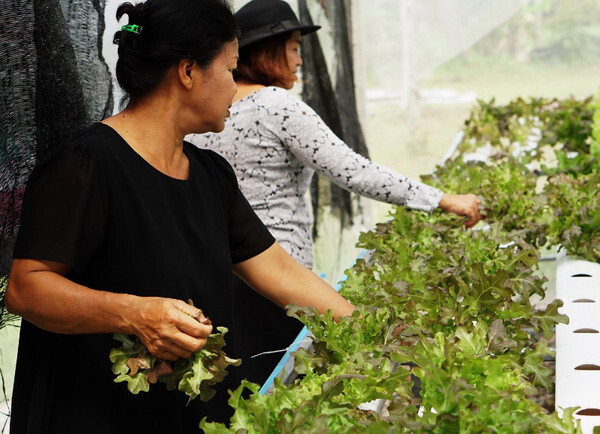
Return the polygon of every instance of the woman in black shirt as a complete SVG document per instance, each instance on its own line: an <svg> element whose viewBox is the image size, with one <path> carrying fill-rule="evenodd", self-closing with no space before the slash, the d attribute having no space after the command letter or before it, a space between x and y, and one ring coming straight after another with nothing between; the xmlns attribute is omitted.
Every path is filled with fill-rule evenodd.
<svg viewBox="0 0 600 434"><path fill-rule="evenodd" d="M32 173L23 203L21 224L6 295L7 308L23 317L12 406L11 433L58 433L195 432L202 417L222 421L228 419L226 380L214 399L205 404L196 399L187 406L185 394L156 385L147 393L132 396L123 384L114 383L108 353L116 345L112 333L135 334L155 356L169 360L187 357L204 346L213 327L203 322L205 312L215 324L233 328L231 269L263 295L283 307L290 303L315 307L322 312L331 309L339 316L351 314L354 307L309 270L294 261L272 238L238 189L234 173L226 161L213 152L198 149L183 141L185 134L222 131L236 88L232 75L237 63L237 25L225 0L149 0L134 6L127 3L118 8L117 17L127 14L130 22L114 36L119 45L117 77L129 99L123 112L90 126ZM235 356L236 346L227 346L227 352ZM192 299L196 308L183 301Z"/></svg>

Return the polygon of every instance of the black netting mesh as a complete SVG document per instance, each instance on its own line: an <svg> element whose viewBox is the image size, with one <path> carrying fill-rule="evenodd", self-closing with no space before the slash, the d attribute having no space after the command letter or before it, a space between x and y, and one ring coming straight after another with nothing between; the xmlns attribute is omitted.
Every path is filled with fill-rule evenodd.
<svg viewBox="0 0 600 434"><path fill-rule="evenodd" d="M26 182L36 162L69 140L75 132L90 122L101 119L112 112L111 82L108 69L101 55L104 24L104 2L99 0L2 0L0 7L0 235L0 329L13 320L4 309L4 295L19 219L21 202Z"/></svg>
<svg viewBox="0 0 600 434"><path fill-rule="evenodd" d="M323 0L321 4L331 25L336 59L336 71L335 90L332 84L323 51L316 32L303 37L302 54L303 63L302 72L307 85L303 86L302 97L322 118L335 134L343 140L355 151L368 158L368 151L358 116L354 83L353 58L351 43L352 30L350 16L350 4L342 0ZM322 177L314 176L311 186L311 197L313 208L313 236L317 238L319 199L319 183L326 182L330 184L331 205L339 216L343 227L352 222L352 209L351 194ZM300 22L313 23L310 13L305 0L298 0Z"/></svg>
<svg viewBox="0 0 600 434"><path fill-rule="evenodd" d="M0 232L1 239L0 256L0 296L3 296L12 255L12 249L18 226L19 210L27 177L35 163L36 147L36 131L34 119L35 102L35 73L36 53L34 42L33 6L28 2L23 1L15 2L3 1L0 11L0 73L1 80L0 95ZM4 315L3 297L0 301L0 326L4 326L8 318Z"/></svg>

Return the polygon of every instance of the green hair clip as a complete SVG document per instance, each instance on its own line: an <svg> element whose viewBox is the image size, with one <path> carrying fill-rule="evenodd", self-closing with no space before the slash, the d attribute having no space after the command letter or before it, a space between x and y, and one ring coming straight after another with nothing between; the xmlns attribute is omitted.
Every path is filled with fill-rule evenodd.
<svg viewBox="0 0 600 434"><path fill-rule="evenodd" d="M121 30L131 32L139 35L143 27L136 24L126 24L128 25L123 25L121 28Z"/></svg>

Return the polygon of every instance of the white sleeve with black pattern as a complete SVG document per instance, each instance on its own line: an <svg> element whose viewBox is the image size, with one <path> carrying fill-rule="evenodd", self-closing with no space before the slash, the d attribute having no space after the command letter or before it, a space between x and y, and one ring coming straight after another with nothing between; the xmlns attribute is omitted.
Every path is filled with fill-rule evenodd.
<svg viewBox="0 0 600 434"><path fill-rule="evenodd" d="M302 162L341 187L366 197L391 204L406 206L413 209L431 211L439 205L443 192L402 175L384 166L375 163L355 152L333 133L316 113L308 105L282 89L272 101L277 105L278 116L272 119L271 129L279 129L279 136L286 147Z"/></svg>

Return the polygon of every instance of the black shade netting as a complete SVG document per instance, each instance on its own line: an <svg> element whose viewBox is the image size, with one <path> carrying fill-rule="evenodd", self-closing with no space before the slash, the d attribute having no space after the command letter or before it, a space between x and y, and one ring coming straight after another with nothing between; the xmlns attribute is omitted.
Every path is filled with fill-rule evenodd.
<svg viewBox="0 0 600 434"><path fill-rule="evenodd" d="M343 0L326 0L321 2L331 26L336 60L336 77L334 90L325 57L316 32L303 37L302 54L303 64L302 69L305 82L302 93L303 100L314 109L335 134L357 153L368 158L368 150L361 127L357 110L353 64L352 43L351 45L352 29L350 17L350 5ZM341 228L351 224L353 215L351 197L351 193L330 182L331 205L341 220ZM311 185L311 197L313 209L313 237L317 237L319 198L319 182L324 180L315 175ZM312 19L305 0L298 0L300 21L312 24Z"/></svg>
<svg viewBox="0 0 600 434"><path fill-rule="evenodd" d="M21 202L28 177L36 163L67 142L76 132L89 123L103 118L112 113L113 104L110 73L102 55L102 38L104 30L104 2L97 0L2 0L0 8L0 238L0 329L13 319L4 309L4 297L14 244L18 229Z"/></svg>

